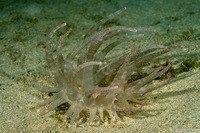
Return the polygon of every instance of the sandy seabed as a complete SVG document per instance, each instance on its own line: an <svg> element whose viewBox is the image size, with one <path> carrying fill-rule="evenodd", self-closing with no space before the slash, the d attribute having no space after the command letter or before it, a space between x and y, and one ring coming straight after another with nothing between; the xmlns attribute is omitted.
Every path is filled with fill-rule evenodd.
<svg viewBox="0 0 200 133"><path fill-rule="evenodd" d="M160 44L179 39L182 39L176 44L184 47L169 54L172 60L182 60L186 59L200 61L200 9L199 7L200 3L198 0L182 1L175 1L171 0L166 2L163 0L138 1L134 0L130 1L116 2L112 0L76 1L64 1L57 2L45 0L41 1L36 0L31 2L23 1L16 2L11 0L10 2L0 4L0 75L0 132L4 133L21 132L110 132L121 132L168 133L172 132L183 133L187 132L196 133L200 132L200 78L199 65L193 68L188 72L179 74L192 73L194 75L165 86L146 95L146 104L141 112L134 115L127 115L122 112L120 115L124 119L115 123L111 123L106 119L105 123L98 125L97 123L91 126L87 123L79 123L75 126L58 120L54 110L46 115L40 115L47 107L36 107L37 103L43 99L50 97L45 93L40 92L35 89L35 86L39 80L50 86L54 84L54 80L50 75L45 59L45 43L49 32L56 26L65 22L74 30L65 41L64 52L79 43L89 28L103 16L105 16L123 7L127 7L127 11L114 19L114 22L127 26L134 27L151 27L156 29L157 33L151 33L145 32L145 37L136 39L137 45L147 45L156 41ZM124 46L120 46L116 51L121 51Z"/></svg>

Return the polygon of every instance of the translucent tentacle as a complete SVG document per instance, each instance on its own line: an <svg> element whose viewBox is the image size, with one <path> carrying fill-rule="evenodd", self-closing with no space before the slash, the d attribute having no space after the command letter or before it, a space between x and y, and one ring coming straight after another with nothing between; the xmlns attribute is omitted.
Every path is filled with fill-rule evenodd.
<svg viewBox="0 0 200 133"><path fill-rule="evenodd" d="M160 67L158 68L152 73L148 76L137 81L137 82L134 86L129 88L125 90L126 95L129 97L129 96L135 94L133 93L138 93L139 89L140 89L145 85L154 79L162 75L167 72L171 65L171 62L169 61L168 67L167 65L163 70L163 67Z"/></svg>
<svg viewBox="0 0 200 133"><path fill-rule="evenodd" d="M66 98L60 97L62 98L59 98L52 103L51 106L49 106L47 110L50 111L63 104L67 102L65 99Z"/></svg>
<svg viewBox="0 0 200 133"><path fill-rule="evenodd" d="M87 34L86 34L84 38L86 38L90 36L96 31L99 26L103 24L109 20L113 18L117 15L126 10L126 7L125 7L121 9L112 14L111 14L108 16L104 18L97 23L90 29L89 30Z"/></svg>
<svg viewBox="0 0 200 133"><path fill-rule="evenodd" d="M96 115L97 110L96 106L95 108L91 108L90 107L89 112L90 113L89 120L90 125L93 121Z"/></svg>
<svg viewBox="0 0 200 133"><path fill-rule="evenodd" d="M102 107L98 107L98 110L101 121L104 122L103 117L103 108Z"/></svg>
<svg viewBox="0 0 200 133"><path fill-rule="evenodd" d="M55 60L54 61L53 56L50 49L50 43L54 33L59 29L67 25L65 24L67 23L64 23L60 25L53 29L50 33L48 37L48 39L46 45L46 58L48 65L50 68L53 75L56 76L57 74L57 70Z"/></svg>
<svg viewBox="0 0 200 133"><path fill-rule="evenodd" d="M59 98L63 96L63 91L61 91L57 93L52 96L48 99L47 98L44 102L44 100L38 103L38 106L40 106L48 104L52 102L53 101L54 101Z"/></svg>
<svg viewBox="0 0 200 133"><path fill-rule="evenodd" d="M132 57L135 53L136 49L135 43L134 43L130 53L128 54L124 61L122 65L119 69L119 70L116 75L112 83L114 85L120 82L121 81L125 81L127 75L127 71L128 67L127 67Z"/></svg>
<svg viewBox="0 0 200 133"><path fill-rule="evenodd" d="M93 41L88 50L87 60L90 61L94 60L94 55L98 49L101 45L103 41L103 36L104 36L110 32L110 29L109 28L107 29L103 32L102 31L102 35L101 33L98 38Z"/></svg>

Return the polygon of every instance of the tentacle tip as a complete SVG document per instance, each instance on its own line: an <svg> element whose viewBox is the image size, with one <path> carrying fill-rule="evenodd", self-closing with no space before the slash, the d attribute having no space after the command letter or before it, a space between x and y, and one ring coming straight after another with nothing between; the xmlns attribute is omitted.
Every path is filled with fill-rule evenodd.
<svg viewBox="0 0 200 133"><path fill-rule="evenodd" d="M92 126L93 124L93 122L89 122L89 126Z"/></svg>
<svg viewBox="0 0 200 133"><path fill-rule="evenodd" d="M104 64L102 62L98 62L99 66L100 65Z"/></svg>
<svg viewBox="0 0 200 133"><path fill-rule="evenodd" d="M143 103L142 103L140 108L138 109L140 110L147 104Z"/></svg>
<svg viewBox="0 0 200 133"><path fill-rule="evenodd" d="M41 106L44 102L44 100L42 100L36 104L38 105L36 106Z"/></svg>
<svg viewBox="0 0 200 133"><path fill-rule="evenodd" d="M125 80L127 81L122 81L122 84L125 84L129 81Z"/></svg>
<svg viewBox="0 0 200 133"><path fill-rule="evenodd" d="M180 48L184 47L181 45L176 46L179 48Z"/></svg>
<svg viewBox="0 0 200 133"><path fill-rule="evenodd" d="M62 121L66 121L67 117L66 115L65 115L61 117Z"/></svg>
<svg viewBox="0 0 200 133"><path fill-rule="evenodd" d="M48 110L46 110L42 113L46 114L50 111Z"/></svg>
<svg viewBox="0 0 200 133"><path fill-rule="evenodd" d="M118 89L118 86L114 86L114 89Z"/></svg>
<svg viewBox="0 0 200 133"><path fill-rule="evenodd" d="M172 75L171 72L168 72L168 82L170 80Z"/></svg>
<svg viewBox="0 0 200 133"><path fill-rule="evenodd" d="M116 120L112 120L112 124L116 124Z"/></svg>
<svg viewBox="0 0 200 133"><path fill-rule="evenodd" d="M122 121L122 118L118 118L119 121Z"/></svg>

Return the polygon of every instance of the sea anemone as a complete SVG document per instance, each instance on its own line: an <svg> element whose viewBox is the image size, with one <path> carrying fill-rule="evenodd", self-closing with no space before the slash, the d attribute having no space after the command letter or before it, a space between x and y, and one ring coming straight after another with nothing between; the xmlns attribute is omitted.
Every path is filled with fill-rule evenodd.
<svg viewBox="0 0 200 133"><path fill-rule="evenodd" d="M51 50L51 45L50 47L51 40L55 32L66 25L65 23L53 29L48 38L46 45L46 59L52 74L57 82L57 87L38 89L43 92L53 93L53 96L46 100L41 101L38 105L46 105L52 103L45 112L46 113L67 102L70 106L62 118L63 120L69 117L71 124L78 118L80 113L84 110L89 111L89 123L93 122L94 118L98 111L101 121L104 121L103 116L104 112L108 112L110 119L114 121L119 118L117 111L136 112L143 106L142 97L146 93L161 87L165 85L169 82L170 76L169 70L171 65L171 60L167 61L166 65L157 68L149 66L149 62L153 62L158 57L180 46L176 46L170 47L154 44L139 48L136 48L136 44L135 41L128 52L113 60L111 56L107 57L108 54L116 47L122 43L131 39L127 36L123 36L123 39L119 39L121 35L128 32L148 31L152 32L156 31L150 28L138 27L140 28L133 28L122 26L112 26L99 31L98 30L100 26L117 15L126 10L126 8L124 8L104 18L92 27L85 36L81 44L77 46L67 54L66 58L64 58L61 52L61 44L64 39L73 29L70 29L63 35L60 38L57 45L55 56ZM168 79L165 80L157 84L149 84L154 80L168 72ZM111 40L116 37L117 36L119 37L113 42L103 45L107 40ZM134 104L141 104L140 108L135 108Z"/></svg>

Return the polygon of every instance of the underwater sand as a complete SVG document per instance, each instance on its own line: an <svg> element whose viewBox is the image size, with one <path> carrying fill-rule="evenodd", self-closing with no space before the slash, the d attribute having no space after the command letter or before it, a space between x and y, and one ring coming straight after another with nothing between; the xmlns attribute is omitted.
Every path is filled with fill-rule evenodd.
<svg viewBox="0 0 200 133"><path fill-rule="evenodd" d="M135 115L131 115L120 113L124 120L118 121L114 124L110 123L105 117L106 122L100 125L96 124L89 126L87 122L75 126L58 120L55 110L45 115L40 115L47 107L36 107L37 103L43 99L49 97L48 94L37 91L35 86L39 80L50 86L54 84L54 80L50 75L45 58L45 42L50 31L56 26L66 22L73 30L64 43L63 50L66 53L74 46L80 42L87 30L101 18L122 8L127 6L127 11L114 18L113 22L126 26L135 27L151 27L156 29L157 33L144 32L145 37L136 39L136 45L147 45L155 42L164 43L179 39L182 40L176 44L184 46L183 48L172 52L166 56L173 60L179 60L188 59L200 62L200 0L167 0L150 0L146 1L138 0L125 0L121 1L113 0L80 0L60 0L59 3L49 0L35 0L31 2L20 0L18 2L11 0L4 3L0 1L0 132L4 133L23 132L74 132L78 133L97 132L113 132L162 133L184 133L188 132L193 133L200 133L200 77L199 66L196 66L186 73L194 73L192 76L163 87L146 95L145 105L142 111ZM118 51L123 51L124 45L115 49Z"/></svg>

